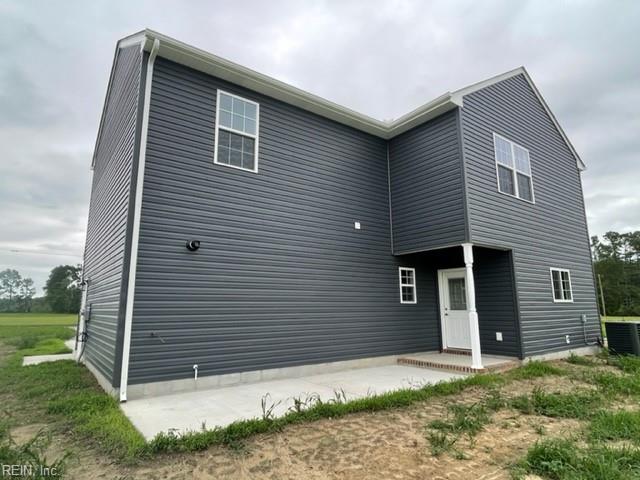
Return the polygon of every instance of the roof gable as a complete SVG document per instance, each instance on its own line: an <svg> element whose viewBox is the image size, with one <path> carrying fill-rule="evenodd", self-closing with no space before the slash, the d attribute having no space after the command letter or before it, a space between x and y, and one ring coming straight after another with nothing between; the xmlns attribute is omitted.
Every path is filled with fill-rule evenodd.
<svg viewBox="0 0 640 480"><path fill-rule="evenodd" d="M159 42L157 55L276 99L384 139L389 139L455 108L464 106L464 96L516 75L523 74L575 158L579 169L583 170L585 166L525 69L521 67L453 92L448 92L424 104L410 112L392 121L381 121L335 103L230 61L151 30L147 29L119 40L115 51L138 44L144 50L150 52L155 41ZM110 84L105 98L109 99Z"/></svg>

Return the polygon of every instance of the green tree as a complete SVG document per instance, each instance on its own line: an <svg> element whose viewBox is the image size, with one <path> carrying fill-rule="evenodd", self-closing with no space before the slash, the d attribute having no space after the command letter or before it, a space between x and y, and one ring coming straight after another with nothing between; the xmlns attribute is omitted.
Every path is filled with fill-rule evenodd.
<svg viewBox="0 0 640 480"><path fill-rule="evenodd" d="M34 296L36 292L32 278L23 278L19 286L17 294L18 306L19 310L23 312L29 312L31 311L33 295Z"/></svg>
<svg viewBox="0 0 640 480"><path fill-rule="evenodd" d="M45 287L45 297L53 312L60 313L76 313L80 310L81 294L80 280L81 270L81 266L61 265L52 269Z"/></svg>
<svg viewBox="0 0 640 480"><path fill-rule="evenodd" d="M4 269L0 274L0 296L8 299L10 303L13 302L20 285L22 278L18 271L14 269Z"/></svg>
<svg viewBox="0 0 640 480"><path fill-rule="evenodd" d="M607 232L603 237L603 242L596 236L592 237L591 242L594 260L594 268L602 284L607 313L611 315L640 315L640 231L635 231L622 234L617 232Z"/></svg>

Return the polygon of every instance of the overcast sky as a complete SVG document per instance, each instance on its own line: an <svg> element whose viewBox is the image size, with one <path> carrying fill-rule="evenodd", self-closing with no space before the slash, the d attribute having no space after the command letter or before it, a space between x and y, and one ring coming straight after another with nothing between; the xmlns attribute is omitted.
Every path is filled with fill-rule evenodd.
<svg viewBox="0 0 640 480"><path fill-rule="evenodd" d="M0 1L0 270L11 266L35 280L39 295L51 268L60 263L81 263L90 191L90 162L116 39L148 27L382 120L397 117L441 94L524 64L588 167L583 177L590 234L640 229L640 1L437 1L230 1L13 1Z"/></svg>

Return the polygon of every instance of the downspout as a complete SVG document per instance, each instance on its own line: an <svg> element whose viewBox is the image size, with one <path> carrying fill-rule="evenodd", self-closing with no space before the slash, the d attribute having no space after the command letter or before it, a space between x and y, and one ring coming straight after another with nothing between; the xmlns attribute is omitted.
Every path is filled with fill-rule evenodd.
<svg viewBox="0 0 640 480"><path fill-rule="evenodd" d="M148 58L147 70L145 82L143 112L140 147L136 183L133 224L132 229L131 248L125 317L121 369L121 374L119 396L120 402L127 401L127 388L132 328L136 275L139 241L143 188L149 120L152 81L154 64L160 45L160 41L155 39Z"/></svg>

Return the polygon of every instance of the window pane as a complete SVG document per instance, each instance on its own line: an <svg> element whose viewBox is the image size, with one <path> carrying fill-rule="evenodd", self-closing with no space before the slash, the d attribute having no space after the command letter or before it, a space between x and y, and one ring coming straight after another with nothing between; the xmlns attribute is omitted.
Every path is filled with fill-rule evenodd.
<svg viewBox="0 0 640 480"><path fill-rule="evenodd" d="M244 127L244 119L242 116L234 114L233 116L232 123L232 128L236 130L243 131Z"/></svg>
<svg viewBox="0 0 640 480"><path fill-rule="evenodd" d="M515 195L515 187L513 177L513 171L505 167L498 165L499 190L504 193Z"/></svg>
<svg viewBox="0 0 640 480"><path fill-rule="evenodd" d="M221 92L220 97L220 108L224 110L226 110L230 112L232 111L232 97Z"/></svg>
<svg viewBox="0 0 640 480"><path fill-rule="evenodd" d="M224 130L219 130L218 135L218 139L219 145L223 145L227 147L229 147L230 143L230 133Z"/></svg>
<svg viewBox="0 0 640 480"><path fill-rule="evenodd" d="M251 134L255 135L256 133L256 123L255 121L251 119L245 118L245 127L244 131Z"/></svg>
<svg viewBox="0 0 640 480"><path fill-rule="evenodd" d="M552 270L552 278L554 298L556 300L561 300L563 299L561 283L560 274L560 272L556 270Z"/></svg>
<svg viewBox="0 0 640 480"><path fill-rule="evenodd" d="M530 175L530 164L528 152L524 149L516 145L514 145L515 158L515 162L516 170L523 173Z"/></svg>
<svg viewBox="0 0 640 480"><path fill-rule="evenodd" d="M253 153L246 153L246 150L242 155L242 167L248 169L253 170L254 168L254 157Z"/></svg>
<svg viewBox="0 0 640 480"><path fill-rule="evenodd" d="M232 133L230 133L230 137L231 141L230 146L233 149L240 151L242 150L243 137L240 135Z"/></svg>
<svg viewBox="0 0 640 480"><path fill-rule="evenodd" d="M495 137L495 143L496 159L498 162L508 166L513 167L513 161L511 149L511 144L504 140L499 137Z"/></svg>
<svg viewBox="0 0 640 480"><path fill-rule="evenodd" d="M250 153L253 155L255 147L255 140L247 137L242 137L243 149L244 153Z"/></svg>
<svg viewBox="0 0 640 480"><path fill-rule="evenodd" d="M245 102L237 98L233 98L233 113L239 115L243 116L244 114L244 108Z"/></svg>
<svg viewBox="0 0 640 480"><path fill-rule="evenodd" d="M241 167L242 167L242 152L239 150L231 149L230 152L230 159L229 164L234 166Z"/></svg>
<svg viewBox="0 0 640 480"><path fill-rule="evenodd" d="M223 145L219 145L218 149L217 158L218 163L229 164L229 148Z"/></svg>
<svg viewBox="0 0 640 480"><path fill-rule="evenodd" d="M219 121L220 125L230 128L231 128L232 124L232 117L231 113L221 110L220 113L220 117Z"/></svg>
<svg viewBox="0 0 640 480"><path fill-rule="evenodd" d="M448 281L449 298L450 310L467 310L466 301L465 278L450 278Z"/></svg>
<svg viewBox="0 0 640 480"><path fill-rule="evenodd" d="M533 200L531 184L531 178L527 176L517 172L518 188L518 194L520 198L531 201Z"/></svg>
<svg viewBox="0 0 640 480"><path fill-rule="evenodd" d="M248 119L256 120L256 118L257 110L256 105L246 102L245 103L245 111L244 113L245 117L250 118Z"/></svg>
<svg viewBox="0 0 640 480"><path fill-rule="evenodd" d="M411 302L415 301L414 292L414 291L413 287L406 286L402 286L402 300L406 302Z"/></svg>
<svg viewBox="0 0 640 480"><path fill-rule="evenodd" d="M562 282L562 288L565 301L566 300L572 300L571 289L569 274L569 272L561 272Z"/></svg>
<svg viewBox="0 0 640 480"><path fill-rule="evenodd" d="M406 270L407 278L407 283L411 285L415 284L414 283L414 272L411 270Z"/></svg>

